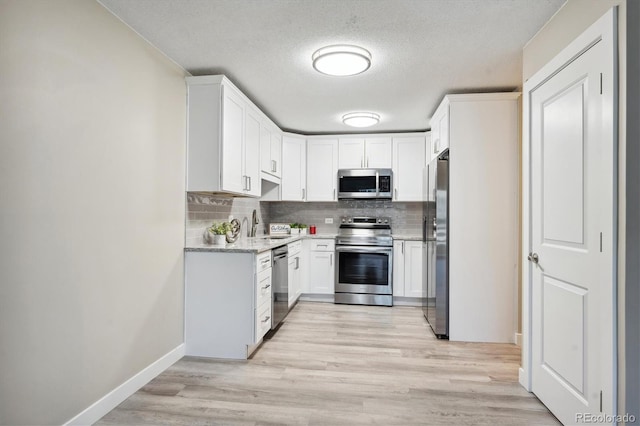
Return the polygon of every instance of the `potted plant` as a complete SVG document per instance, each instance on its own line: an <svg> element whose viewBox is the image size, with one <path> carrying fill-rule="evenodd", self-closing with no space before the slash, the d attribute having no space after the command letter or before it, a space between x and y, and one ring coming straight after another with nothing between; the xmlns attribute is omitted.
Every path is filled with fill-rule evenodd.
<svg viewBox="0 0 640 426"><path fill-rule="evenodd" d="M299 224L299 233L303 235L306 235L307 233L307 227L309 227L305 224Z"/></svg>
<svg viewBox="0 0 640 426"><path fill-rule="evenodd" d="M231 231L232 228L230 222L220 222L218 223L214 222L205 232L208 236L208 238L206 237L207 242L211 243L214 245L225 245L227 232Z"/></svg>
<svg viewBox="0 0 640 426"><path fill-rule="evenodd" d="M291 225L290 223L291 233L293 235L295 235L300 233L300 224L298 223L292 223Z"/></svg>

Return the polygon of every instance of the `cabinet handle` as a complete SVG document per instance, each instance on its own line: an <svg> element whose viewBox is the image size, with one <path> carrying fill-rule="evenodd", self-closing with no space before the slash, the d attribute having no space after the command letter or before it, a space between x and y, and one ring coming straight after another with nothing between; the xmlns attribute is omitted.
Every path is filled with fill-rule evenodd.
<svg viewBox="0 0 640 426"><path fill-rule="evenodd" d="M306 199L305 198L305 190L303 187L302 192L302 200Z"/></svg>
<svg viewBox="0 0 640 426"><path fill-rule="evenodd" d="M243 190L247 190L247 178L244 174L242 177L243 183Z"/></svg>
<svg viewBox="0 0 640 426"><path fill-rule="evenodd" d="M368 169L369 165L369 159L367 155L366 160L366 166Z"/></svg>
<svg viewBox="0 0 640 426"><path fill-rule="evenodd" d="M333 265L333 255L331 252L330 257L330 265Z"/></svg>
<svg viewBox="0 0 640 426"><path fill-rule="evenodd" d="M296 259L296 266L295 268L296 270L299 269L299 262L300 258L298 257L294 258Z"/></svg>
<svg viewBox="0 0 640 426"><path fill-rule="evenodd" d="M275 164L275 160L271 160L271 171L274 172L276 171L275 166L276 168Z"/></svg>
<svg viewBox="0 0 640 426"><path fill-rule="evenodd" d="M263 265L267 265L266 264L270 263L270 259L265 259L261 261L262 266Z"/></svg>
<svg viewBox="0 0 640 426"><path fill-rule="evenodd" d="M334 187L333 192L333 196L332 200L335 200L336 198L336 190Z"/></svg>
<svg viewBox="0 0 640 426"><path fill-rule="evenodd" d="M271 285L272 284L267 284L266 286L260 287L264 290L268 289Z"/></svg>
<svg viewBox="0 0 640 426"><path fill-rule="evenodd" d="M326 244L319 244L315 247L318 248L323 247L327 248L329 246Z"/></svg>
<svg viewBox="0 0 640 426"><path fill-rule="evenodd" d="M404 254L404 240L401 244L401 253Z"/></svg>
<svg viewBox="0 0 640 426"><path fill-rule="evenodd" d="M396 201L398 197L397 196L397 188L395 188L394 191L394 198Z"/></svg>
<svg viewBox="0 0 640 426"><path fill-rule="evenodd" d="M274 162L274 170L272 171L277 172L277 160L273 160Z"/></svg>
<svg viewBox="0 0 640 426"><path fill-rule="evenodd" d="M271 317L270 316L266 316L264 320L263 320L260 322L265 323L271 319Z"/></svg>
<svg viewBox="0 0 640 426"><path fill-rule="evenodd" d="M251 181L251 177L249 176L247 176L248 182L248 191L251 191L251 186L252 188Z"/></svg>

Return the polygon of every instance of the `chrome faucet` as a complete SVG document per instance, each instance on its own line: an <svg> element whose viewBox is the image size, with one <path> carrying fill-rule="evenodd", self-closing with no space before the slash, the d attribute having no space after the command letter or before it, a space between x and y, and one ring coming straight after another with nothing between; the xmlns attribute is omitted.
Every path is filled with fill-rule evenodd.
<svg viewBox="0 0 640 426"><path fill-rule="evenodd" d="M252 213L252 221L251 232L250 236L253 237L257 236L256 235L256 232L257 226L259 222L257 215L256 209L254 209Z"/></svg>

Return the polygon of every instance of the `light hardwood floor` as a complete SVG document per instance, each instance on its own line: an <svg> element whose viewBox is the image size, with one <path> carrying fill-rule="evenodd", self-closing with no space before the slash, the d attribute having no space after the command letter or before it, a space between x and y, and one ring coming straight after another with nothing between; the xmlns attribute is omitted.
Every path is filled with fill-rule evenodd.
<svg viewBox="0 0 640 426"><path fill-rule="evenodd" d="M535 397L524 390L516 380L521 351L515 345L459 343L436 340L418 307L377 307L301 302L291 311L284 324L272 339L265 342L249 361L224 361L186 357L179 361L104 417L98 424L265 425L554 425L560 424Z"/></svg>

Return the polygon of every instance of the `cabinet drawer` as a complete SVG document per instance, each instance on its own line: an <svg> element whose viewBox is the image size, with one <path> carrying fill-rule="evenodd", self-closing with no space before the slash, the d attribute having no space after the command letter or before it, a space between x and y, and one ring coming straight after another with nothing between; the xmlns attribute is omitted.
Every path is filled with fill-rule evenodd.
<svg viewBox="0 0 640 426"><path fill-rule="evenodd" d="M335 240L331 239L320 239L316 240L312 240L310 244L310 251L320 251L331 252L335 251Z"/></svg>
<svg viewBox="0 0 640 426"><path fill-rule="evenodd" d="M256 319L256 333L255 342L257 343L271 328L271 304L265 304L257 310Z"/></svg>
<svg viewBox="0 0 640 426"><path fill-rule="evenodd" d="M288 244L288 255L290 256L298 254L301 250L302 245L302 241L300 240L292 243Z"/></svg>
<svg viewBox="0 0 640 426"><path fill-rule="evenodd" d="M271 268L271 262L272 264L271 257L271 251L267 251L269 252L262 253L257 255L256 266L256 270L258 273L267 269L267 268Z"/></svg>
<svg viewBox="0 0 640 426"><path fill-rule="evenodd" d="M255 306L260 309L263 304L271 301L272 293L272 268L258 272L257 277L256 302Z"/></svg>

